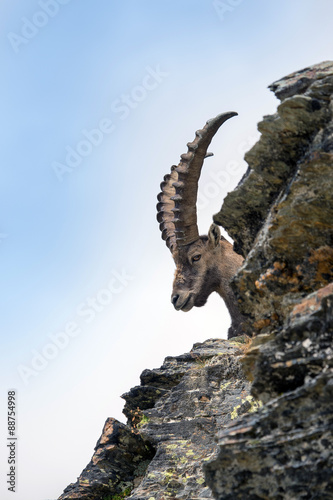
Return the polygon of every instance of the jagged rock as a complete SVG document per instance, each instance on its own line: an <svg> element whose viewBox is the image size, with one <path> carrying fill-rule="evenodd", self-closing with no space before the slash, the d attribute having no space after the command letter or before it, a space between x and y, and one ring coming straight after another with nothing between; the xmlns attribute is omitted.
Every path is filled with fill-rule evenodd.
<svg viewBox="0 0 333 500"><path fill-rule="evenodd" d="M325 62L291 75L271 85L272 89L277 91L278 96L288 95L279 106L276 114L264 117L263 121L258 124L258 128L262 135L257 143L244 157L249 165L248 171L236 189L225 198L221 211L214 216L214 221L224 227L235 241L235 249L245 256L252 250L255 238L261 238L268 245L274 244L273 239L280 235L278 231L266 241L267 226L283 227L285 232L292 230L294 249L300 244L305 245L309 235L304 240L305 232L302 228L304 217L314 210L319 217L317 226L310 225L315 233L311 239L317 245L317 237L326 226L320 227L324 222L317 209L318 193L322 188L315 173L319 166L329 169L333 144L332 106L330 99L333 87L333 62ZM290 187L296 181L301 181L295 187L302 191L305 197L300 206L295 206L294 211L289 213L289 221L284 222L285 209L281 214L280 225L276 213L284 206ZM332 208L324 194L322 210L329 209L331 214ZM282 242L281 252L286 257L286 249ZM299 171L304 171L309 178L303 176ZM262 259L256 264L260 269ZM312 184L306 189L306 182ZM295 94L292 89L300 92ZM306 208L309 202L311 207ZM298 85L300 79L302 84Z"/></svg>
<svg viewBox="0 0 333 500"><path fill-rule="evenodd" d="M239 300L242 311L250 317L251 327L263 332L269 329L283 325L295 303L307 294L329 283L332 275L333 263L332 237L333 233L333 205L332 201L333 183L332 167L333 159L333 126L331 97L333 93L333 63L326 62L289 76L272 85L272 89L279 89L279 95L283 95L283 82L287 82L288 97L280 104L276 115L266 117L258 126L262 133L260 140L245 156L249 164L249 171L235 191L227 196L220 213L215 217L215 221L222 221L235 240L235 247L248 257L234 281L234 288ZM302 80L302 95L291 95L291 88L297 89L297 74Z"/></svg>
<svg viewBox="0 0 333 500"><path fill-rule="evenodd" d="M68 500L72 499L89 500L102 500L111 499L113 495L120 494L127 490L130 491L136 478L142 476L147 465L154 455L155 451L148 441L144 441L138 434L134 433L132 429L112 418L108 418L104 426L102 434L97 443L95 448L95 452L90 462L82 472L76 483L70 484L59 498L59 500Z"/></svg>
<svg viewBox="0 0 333 500"><path fill-rule="evenodd" d="M185 373L186 369L186 364L181 361L194 361L189 352L176 358L172 357L167 357L162 366L158 369L151 370L147 369L143 371L140 377L141 385L133 388L128 392L121 396L126 402L123 411L128 420L128 425L133 425L140 418L140 414L137 410L141 411L153 407L156 401L169 392L171 388L178 384Z"/></svg>
<svg viewBox="0 0 333 500"><path fill-rule="evenodd" d="M217 431L239 414L256 409L256 404L249 394L249 384L245 379L239 360L243 355L242 344L235 342L216 339L195 345L189 354L167 359L166 363L158 373L167 376L165 368L169 367L172 374L179 372L184 374L179 383L160 398L152 409L144 411L147 421L146 425L141 429L141 434L152 442L158 452L148 467L146 476L129 498L133 500L162 500L167 498L196 500L212 498L211 490L207 487L203 474L203 464L216 455L217 448L214 438Z"/></svg>
<svg viewBox="0 0 333 500"><path fill-rule="evenodd" d="M217 500L263 498L280 500L305 499L327 500L333 498L333 310L333 284L312 294L295 307L291 315L289 327L263 345L259 355L257 370L253 390L255 394L265 395L265 399L283 393L280 397L271 400L256 414L241 418L235 425L221 432L219 436L220 452L218 458L206 466L206 478Z"/></svg>
<svg viewBox="0 0 333 500"><path fill-rule="evenodd" d="M268 117L259 125L262 135L259 141L246 156L250 169L237 189L229 195L216 219L225 221L236 241L236 246L247 258L233 282L242 312L248 315L249 323L257 335L244 361L244 369L252 382L252 394L264 402L265 406L255 415L243 417L232 427L225 428L219 435L220 452L217 459L206 466L206 479L217 499L326 499L333 498L332 450L333 436L333 351L332 347L333 313L333 198L333 62L325 62L283 78L269 87L282 99L276 115Z"/></svg>
<svg viewBox="0 0 333 500"><path fill-rule="evenodd" d="M287 326L270 336L264 337L259 350L256 350L255 363L251 356L245 361L247 373L251 370L253 377L252 393L264 401L268 401L284 392L292 390L303 385L321 373L327 373L333 365L333 346L332 342L333 322L332 306L333 302L333 282L331 284L307 296L297 304L291 312Z"/></svg>
<svg viewBox="0 0 333 500"><path fill-rule="evenodd" d="M264 410L257 414L241 418L234 427L221 434L219 441L221 451L218 458L206 467L206 478L213 491L215 498L224 500L247 499L297 500L306 499L327 500L333 498L333 483L332 478L333 456L332 428L333 424L333 389L332 378L327 374L321 374L309 383L267 404Z"/></svg>
<svg viewBox="0 0 333 500"><path fill-rule="evenodd" d="M68 486L59 500L79 499L86 500L110 500L123 497L120 493L133 500L162 500L166 498L196 500L213 497L205 482L202 465L217 454L217 448L214 438L218 430L237 416L257 409L257 404L249 394L250 384L246 381L240 361L246 348L243 337L228 341L213 339L194 345L190 352L176 357L167 357L161 368L144 371L141 376L141 384L122 396L126 401L124 412L129 420L127 426L109 418L105 425L102 436L98 442L92 460L84 470L76 483ZM148 464L147 473L142 476Z"/></svg>

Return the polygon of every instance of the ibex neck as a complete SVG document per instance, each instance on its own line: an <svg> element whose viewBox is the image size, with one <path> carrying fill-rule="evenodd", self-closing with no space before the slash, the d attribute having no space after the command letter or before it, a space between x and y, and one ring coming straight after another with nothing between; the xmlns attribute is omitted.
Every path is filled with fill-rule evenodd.
<svg viewBox="0 0 333 500"><path fill-rule="evenodd" d="M231 294L230 282L237 272L243 262L244 258L235 252L234 252L232 244L223 238L220 243L220 250L217 257L219 260L218 264L219 272L219 283L217 291L224 300L228 300L226 296Z"/></svg>

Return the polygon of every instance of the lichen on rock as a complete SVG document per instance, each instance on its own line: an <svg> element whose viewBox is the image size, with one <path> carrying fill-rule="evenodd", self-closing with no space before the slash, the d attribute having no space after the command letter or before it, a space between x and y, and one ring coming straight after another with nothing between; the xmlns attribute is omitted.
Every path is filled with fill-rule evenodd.
<svg viewBox="0 0 333 500"><path fill-rule="evenodd" d="M125 497L134 500L160 500L174 498L195 499L212 498L212 494L205 481L203 465L217 454L216 432L233 419L233 414L241 415L251 410L251 404L248 400L250 384L245 378L240 361L243 356L243 338L235 338L232 342L219 339L212 339L194 345L190 352L179 356L167 357L160 369L144 370L141 376L141 384L122 396L126 402L124 412L128 419L127 425L108 418L91 462L81 474L78 482L68 486L59 500L79 499L90 500L107 500L117 498L130 486L131 492Z"/></svg>
<svg viewBox="0 0 333 500"><path fill-rule="evenodd" d="M281 101L275 115L265 117L258 127L261 133L259 142L244 156L250 167L235 191L228 195L214 221L224 226L235 241L234 248L246 258L232 284L242 312L247 318L247 331L254 335L252 339L238 338L227 341L212 339L194 346L190 353L166 358L161 368L143 371L140 385L124 394L127 425L108 419L91 461L74 484L69 485L59 499L112 500L126 497L132 500L201 500L214 497L219 500L247 499L302 500L324 500L333 498L333 187L333 62L327 61L289 75L269 86Z"/></svg>
<svg viewBox="0 0 333 500"><path fill-rule="evenodd" d="M206 479L217 499L269 498L280 499L333 499L333 391L333 350L332 346L333 320L333 247L333 62L325 62L285 77L270 87L282 101L276 115L264 118L258 128L262 133L259 141L246 156L250 169L236 190L228 196L216 220L223 222L235 239L235 246L246 258L233 283L240 306L256 336L244 360L244 369L252 383L251 393L265 404L256 414L242 417L219 433L219 456L206 466ZM257 215L252 219L254 209Z"/></svg>
<svg viewBox="0 0 333 500"><path fill-rule="evenodd" d="M148 467L147 474L140 485L129 498L133 500L141 500L153 497L157 500L168 498L200 499L213 497L206 484L203 472L203 464L216 455L217 448L214 438L218 430L231 421L233 412L236 406L240 414L250 410L251 405L246 400L249 396L249 384L245 379L240 362L243 352L236 342L213 339L194 346L190 353L178 357L168 358L161 369L155 371L156 375L148 378L158 384L158 375L166 376L168 363L172 368L173 373L177 372L176 367L183 373L182 379L150 409L143 412L148 418L148 423L142 429L143 436L151 441L157 450L156 455Z"/></svg>

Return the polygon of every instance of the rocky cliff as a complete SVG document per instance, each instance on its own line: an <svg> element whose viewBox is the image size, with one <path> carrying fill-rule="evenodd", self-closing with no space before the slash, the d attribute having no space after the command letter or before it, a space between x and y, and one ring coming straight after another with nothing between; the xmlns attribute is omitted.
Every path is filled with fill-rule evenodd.
<svg viewBox="0 0 333 500"><path fill-rule="evenodd" d="M252 382L251 393L265 403L261 411L238 420L236 425L219 432L219 457L206 467L206 479L217 499L254 498L295 499L333 499L333 351L332 346L333 304L333 120L333 62L325 62L290 75L270 86L281 102L275 115L265 117L258 127L262 134L259 142L245 155L250 168L237 189L227 197L216 219L225 226L235 240L235 245L246 258L244 265L234 280L234 289L256 337L244 362L245 373Z"/></svg>
<svg viewBox="0 0 333 500"><path fill-rule="evenodd" d="M108 418L91 461L74 484L69 485L58 499L113 500L128 498L134 500L199 499L333 499L333 355L332 340L333 318L333 202L333 62L325 62L297 72L272 84L270 88L281 101L275 115L265 117L259 125L261 139L245 156L249 168L236 190L228 195L214 221L224 226L235 241L235 249L245 257L244 264L234 279L233 287L242 311L247 317L246 330L254 339L239 338L228 341L213 339L195 345L188 354L167 358L160 369L146 370L141 374L141 385L124 394L127 425Z"/></svg>
<svg viewBox="0 0 333 500"><path fill-rule="evenodd" d="M111 418L107 420L91 461L82 473L77 482L67 487L60 499L115 500L128 497L133 500L175 498L200 499L212 498L212 493L205 483L203 464L217 456L218 448L215 439L217 432L244 412L256 411L259 405L249 393L250 384L245 377L239 361L247 347L242 339L238 342L211 339L201 344L195 344L190 352L176 357L167 357L161 369L145 370L141 376L141 384L122 396L126 400L124 412L128 419L127 427Z"/></svg>

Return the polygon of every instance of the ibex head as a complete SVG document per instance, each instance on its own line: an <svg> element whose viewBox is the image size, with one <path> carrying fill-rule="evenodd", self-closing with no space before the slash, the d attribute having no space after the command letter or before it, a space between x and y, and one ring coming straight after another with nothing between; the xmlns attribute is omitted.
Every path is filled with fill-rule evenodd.
<svg viewBox="0 0 333 500"><path fill-rule="evenodd" d="M162 236L171 252L176 265L176 269L171 300L176 309L187 312L194 306L200 307L205 304L209 295L215 291L219 293L225 301L231 315L234 328L238 329L241 319L235 299L229 285L230 280L241 264L243 259L233 251L232 246L225 238L221 237L220 228L212 223L207 236L199 236L197 221L196 204L199 178L205 157L212 156L207 150L214 135L222 124L237 113L231 112L222 114L207 122L204 128L196 132L196 136L193 142L187 144L188 152L182 155L179 165L171 167L171 173L166 175L161 185L161 192L158 196L157 216Z"/></svg>

